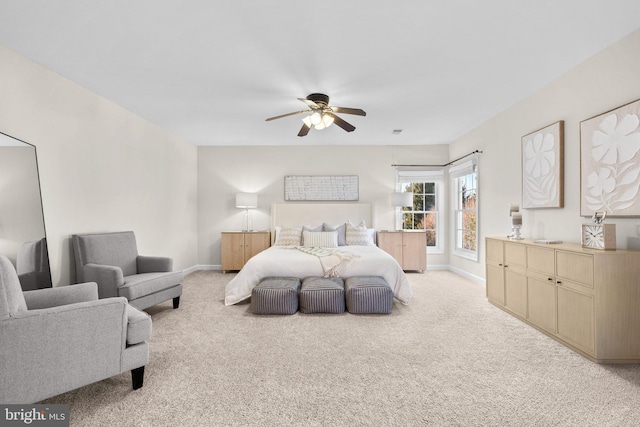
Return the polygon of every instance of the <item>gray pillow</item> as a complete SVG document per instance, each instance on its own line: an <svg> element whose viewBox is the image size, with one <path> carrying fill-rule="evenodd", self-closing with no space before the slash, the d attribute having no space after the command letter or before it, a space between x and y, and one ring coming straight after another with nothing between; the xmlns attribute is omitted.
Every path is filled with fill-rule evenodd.
<svg viewBox="0 0 640 427"><path fill-rule="evenodd" d="M326 223L325 223L321 226L323 227L323 231L337 231L338 233L338 246L345 246L346 244L346 223L336 226L332 226Z"/></svg>

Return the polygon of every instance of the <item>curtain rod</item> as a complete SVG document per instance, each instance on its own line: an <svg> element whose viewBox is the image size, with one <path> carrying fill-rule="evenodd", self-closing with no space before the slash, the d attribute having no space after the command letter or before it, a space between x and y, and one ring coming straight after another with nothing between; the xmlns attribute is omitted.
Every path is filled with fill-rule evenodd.
<svg viewBox="0 0 640 427"><path fill-rule="evenodd" d="M483 152L479 150L475 150L475 151L460 157L447 163L443 165L415 165L397 164L393 164L390 166L397 167L444 167L449 166L454 163L460 160L475 154L482 154Z"/></svg>

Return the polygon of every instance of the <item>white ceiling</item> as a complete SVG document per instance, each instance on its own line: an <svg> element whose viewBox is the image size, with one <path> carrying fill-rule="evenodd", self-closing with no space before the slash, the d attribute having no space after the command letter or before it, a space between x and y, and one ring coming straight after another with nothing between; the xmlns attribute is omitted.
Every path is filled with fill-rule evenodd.
<svg viewBox="0 0 640 427"><path fill-rule="evenodd" d="M197 145L239 145L430 144L449 143L636 29L640 27L640 0L406 0L393 2L376 0L271 1L153 0L0 0L0 43ZM265 123L265 118L306 108L297 98L313 92L328 93L332 105L365 109L367 117L341 115L358 129L348 134L336 126L322 131L312 130L307 137L298 138L302 115ZM393 129L404 129L400 135L392 135Z"/></svg>

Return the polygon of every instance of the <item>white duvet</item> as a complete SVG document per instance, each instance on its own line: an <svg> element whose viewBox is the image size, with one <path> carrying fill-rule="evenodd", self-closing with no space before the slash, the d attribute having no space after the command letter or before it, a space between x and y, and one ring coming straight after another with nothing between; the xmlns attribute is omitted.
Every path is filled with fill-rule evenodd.
<svg viewBox="0 0 640 427"><path fill-rule="evenodd" d="M275 246L263 251L251 258L233 280L228 283L226 287L225 305L233 305L250 297L252 289L259 283L262 278L275 276L304 278L310 276L323 276L323 269L320 260L317 256L304 253L292 247ZM400 266L392 256L375 246L341 246L336 250L354 253L359 257L339 267L338 271L339 277L346 278L353 276L383 276L393 290L395 298L403 304L408 304L412 296L412 292L407 278Z"/></svg>

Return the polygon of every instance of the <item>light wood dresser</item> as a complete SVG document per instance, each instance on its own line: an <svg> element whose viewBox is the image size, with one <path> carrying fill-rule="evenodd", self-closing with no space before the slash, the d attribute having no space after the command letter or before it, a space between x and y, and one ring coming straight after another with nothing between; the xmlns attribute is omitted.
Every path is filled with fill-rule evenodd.
<svg viewBox="0 0 640 427"><path fill-rule="evenodd" d="M553 244L535 243L529 240L515 240L499 237L486 238L486 294L490 302L593 361L600 363L640 363L640 251L615 250L607 251L583 248L580 244Z"/></svg>

